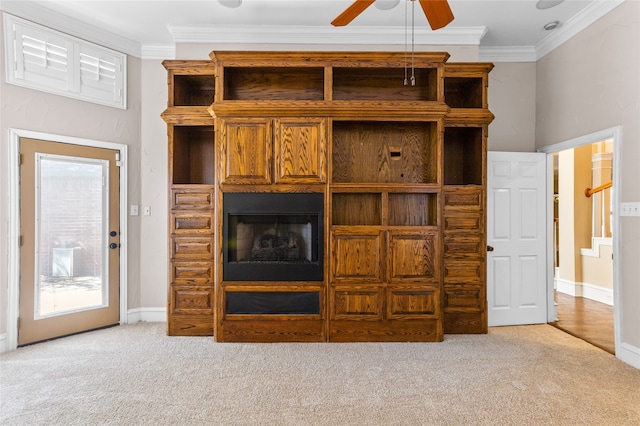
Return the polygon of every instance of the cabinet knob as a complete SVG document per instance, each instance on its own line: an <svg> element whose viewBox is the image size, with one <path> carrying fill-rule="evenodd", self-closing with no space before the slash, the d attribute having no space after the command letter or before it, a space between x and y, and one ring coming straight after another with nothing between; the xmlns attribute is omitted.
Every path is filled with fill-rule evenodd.
<svg viewBox="0 0 640 426"><path fill-rule="evenodd" d="M494 251L494 247L490 245L487 245L487 251L490 252Z"/></svg>

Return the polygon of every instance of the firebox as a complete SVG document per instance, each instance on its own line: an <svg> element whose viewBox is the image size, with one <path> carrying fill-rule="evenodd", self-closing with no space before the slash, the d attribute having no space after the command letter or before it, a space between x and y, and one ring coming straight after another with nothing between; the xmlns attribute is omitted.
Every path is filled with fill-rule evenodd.
<svg viewBox="0 0 640 426"><path fill-rule="evenodd" d="M322 193L224 193L223 198L223 277L224 281L323 281L323 213L324 201Z"/></svg>

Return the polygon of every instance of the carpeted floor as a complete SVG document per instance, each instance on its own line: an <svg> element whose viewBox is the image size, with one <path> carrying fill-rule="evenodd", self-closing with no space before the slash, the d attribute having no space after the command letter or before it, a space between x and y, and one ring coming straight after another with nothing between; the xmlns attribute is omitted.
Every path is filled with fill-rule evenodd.
<svg viewBox="0 0 640 426"><path fill-rule="evenodd" d="M3 353L0 360L1 425L485 425L565 425L640 425L640 371L591 345L547 325L491 328L488 335L448 335L442 343L357 343L245 344L215 343L212 338L166 337L163 323L139 323L78 335Z"/></svg>

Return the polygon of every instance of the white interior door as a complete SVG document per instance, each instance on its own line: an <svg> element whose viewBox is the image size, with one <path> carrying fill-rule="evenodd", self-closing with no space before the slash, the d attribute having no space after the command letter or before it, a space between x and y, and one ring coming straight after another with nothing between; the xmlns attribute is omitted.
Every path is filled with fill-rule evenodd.
<svg viewBox="0 0 640 426"><path fill-rule="evenodd" d="M547 323L546 244L546 229L545 225L546 209L545 197L546 191L546 153L537 153L488 152L488 231L487 244L494 249L488 252L487 266L488 318L489 326Z"/></svg>

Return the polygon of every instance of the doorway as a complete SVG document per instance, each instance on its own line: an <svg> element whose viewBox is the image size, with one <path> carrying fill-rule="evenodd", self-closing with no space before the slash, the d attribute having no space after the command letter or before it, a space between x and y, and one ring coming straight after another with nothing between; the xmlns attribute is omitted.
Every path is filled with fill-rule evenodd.
<svg viewBox="0 0 640 426"><path fill-rule="evenodd" d="M115 324L127 323L126 272L126 176L127 146L119 144L14 129L10 129L10 157L20 159L8 162L10 173L10 208L9 237L17 243L17 250L9 250L9 273L7 331L7 351L23 345Z"/></svg>
<svg viewBox="0 0 640 426"><path fill-rule="evenodd" d="M549 323L604 350L614 354L619 341L619 284L617 280L618 260L613 256L617 242L617 193L614 185L621 171L617 168L622 131L616 127L540 149L547 154L550 180L547 191L549 235L553 236L549 245L549 267L548 291L550 299Z"/></svg>
<svg viewBox="0 0 640 426"><path fill-rule="evenodd" d="M21 137L20 142L20 314L18 344L23 345L115 324L119 322L119 254L120 238L119 209L119 175L116 162L119 152L114 150L65 144Z"/></svg>
<svg viewBox="0 0 640 426"><path fill-rule="evenodd" d="M613 271L612 244L613 216L612 212L613 172L612 168L614 148L613 139L609 139L568 149L553 154L554 174L554 287L558 319L551 324L564 331L589 342L611 353L615 353L615 344L613 322Z"/></svg>

